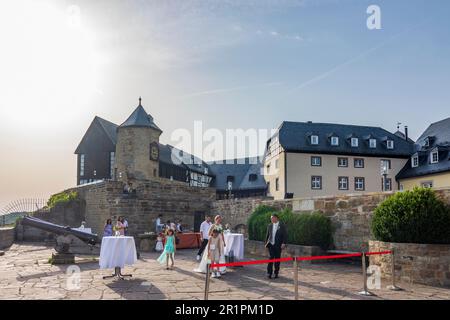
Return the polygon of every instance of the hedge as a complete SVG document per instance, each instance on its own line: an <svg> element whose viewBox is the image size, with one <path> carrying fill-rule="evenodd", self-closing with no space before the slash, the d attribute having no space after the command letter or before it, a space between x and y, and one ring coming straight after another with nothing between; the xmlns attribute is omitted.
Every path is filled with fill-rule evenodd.
<svg viewBox="0 0 450 320"><path fill-rule="evenodd" d="M433 190L429 188L416 188L411 191L407 191L399 192L382 202L375 210L371 225L372 232L376 240L387 242L406 243L435 244L450 244L450 207L438 198Z"/></svg>
<svg viewBox="0 0 450 320"><path fill-rule="evenodd" d="M66 204L77 199L78 199L78 194L75 190L71 192L64 192L56 194L51 196L47 203L48 208L52 208L60 204Z"/></svg>
<svg viewBox="0 0 450 320"><path fill-rule="evenodd" d="M258 206L248 219L249 240L265 241L266 234L272 213L276 213L280 216L280 221L285 224L288 232L288 243L291 244L311 246L318 246L326 250L332 245L332 224L329 218L318 212L303 214L294 214L290 209L286 209L279 211L271 207L265 206Z"/></svg>

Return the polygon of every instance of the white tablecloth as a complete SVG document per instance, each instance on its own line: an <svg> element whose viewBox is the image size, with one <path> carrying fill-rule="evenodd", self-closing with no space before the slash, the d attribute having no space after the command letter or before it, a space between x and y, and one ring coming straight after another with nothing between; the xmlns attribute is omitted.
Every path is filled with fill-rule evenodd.
<svg viewBox="0 0 450 320"><path fill-rule="evenodd" d="M100 255L100 260L99 264L101 269L112 268L118 267L122 268L126 265L133 265L137 260L137 256L134 238L133 237L123 236L115 237L117 236L110 236L108 237L103 237L102 239Z"/></svg>
<svg viewBox="0 0 450 320"><path fill-rule="evenodd" d="M224 233L224 235L226 246L224 250L225 251L225 255L229 255L230 251L233 251L234 257L238 259L238 260L242 260L244 257L244 236L243 234L231 233Z"/></svg>

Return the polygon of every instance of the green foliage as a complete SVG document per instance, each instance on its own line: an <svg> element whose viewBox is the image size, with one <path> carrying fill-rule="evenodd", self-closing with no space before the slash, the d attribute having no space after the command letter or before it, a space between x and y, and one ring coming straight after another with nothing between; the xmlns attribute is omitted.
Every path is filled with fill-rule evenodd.
<svg viewBox="0 0 450 320"><path fill-rule="evenodd" d="M277 212L276 209L265 206L258 206L248 219L249 238L252 240L265 241L266 234L268 225L269 226L271 214L276 212L279 216L282 223L284 223L288 231L288 243L292 244L312 246L319 246L324 249L329 248L332 243L332 229L331 220L319 212L316 212L308 214L294 214L290 209L286 209Z"/></svg>
<svg viewBox="0 0 450 320"><path fill-rule="evenodd" d="M376 240L388 242L407 243L442 244L450 244L450 207L438 198L433 190L429 188L416 188L410 191L399 192L382 202L375 210L371 225L372 232Z"/></svg>
<svg viewBox="0 0 450 320"><path fill-rule="evenodd" d="M52 208L56 206L57 205L66 204L70 202L78 199L78 194L75 190L71 192L64 192L56 194L51 196L47 203L48 208Z"/></svg>

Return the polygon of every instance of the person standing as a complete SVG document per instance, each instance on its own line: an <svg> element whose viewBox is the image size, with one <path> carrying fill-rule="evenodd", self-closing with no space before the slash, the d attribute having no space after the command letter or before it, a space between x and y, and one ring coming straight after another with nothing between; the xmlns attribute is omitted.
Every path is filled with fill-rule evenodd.
<svg viewBox="0 0 450 320"><path fill-rule="evenodd" d="M103 235L104 237L107 236L112 236L113 234L113 230L112 221L111 219L107 219L105 224L104 229Z"/></svg>
<svg viewBox="0 0 450 320"><path fill-rule="evenodd" d="M286 247L287 239L287 233L285 225L280 222L278 214L272 214L271 218L271 222L268 226L266 236L266 247L269 251L270 259L280 259L282 250ZM268 263L267 270L267 276L270 280L272 278L272 274L274 274L274 278L278 278L280 267L280 262L271 263ZM275 268L272 267L275 263Z"/></svg>
<svg viewBox="0 0 450 320"><path fill-rule="evenodd" d="M128 222L123 216L121 221L124 227L124 235L127 236L128 234Z"/></svg>
<svg viewBox="0 0 450 320"><path fill-rule="evenodd" d="M156 229L155 229L157 234L161 233L163 230L164 224L160 221L162 221L162 214L159 214L157 219L156 220Z"/></svg>
<svg viewBox="0 0 450 320"><path fill-rule="evenodd" d="M121 236L124 236L124 226L122 222L122 218L120 217L119 217L116 223L115 230L118 231Z"/></svg>
<svg viewBox="0 0 450 320"><path fill-rule="evenodd" d="M200 230L202 238L202 242L199 250L197 256L197 261L199 261L208 243L209 237L209 232L211 225L211 218L210 216L206 216L205 219L206 220L202 222L200 226Z"/></svg>

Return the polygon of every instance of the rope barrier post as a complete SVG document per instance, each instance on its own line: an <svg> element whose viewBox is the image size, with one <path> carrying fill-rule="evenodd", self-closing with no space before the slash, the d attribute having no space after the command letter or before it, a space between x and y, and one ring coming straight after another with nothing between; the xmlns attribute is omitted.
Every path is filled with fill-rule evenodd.
<svg viewBox="0 0 450 320"><path fill-rule="evenodd" d="M395 282L395 260L394 249L392 249L391 252L390 257L391 255L391 270L392 284L386 288L390 289L389 290L395 291L399 291L404 290L396 285Z"/></svg>
<svg viewBox="0 0 450 320"><path fill-rule="evenodd" d="M206 267L206 274L205 285L204 300L208 300L209 291L210 277L210 264L208 263Z"/></svg>
<svg viewBox="0 0 450 320"><path fill-rule="evenodd" d="M367 275L366 258L366 254L364 251L361 253L362 259L362 263L363 281L363 291L358 292L358 294L366 296L373 296L373 293L369 292L367 286Z"/></svg>
<svg viewBox="0 0 450 320"><path fill-rule="evenodd" d="M295 300L298 300L298 268L299 264L296 256L294 256L294 284Z"/></svg>

